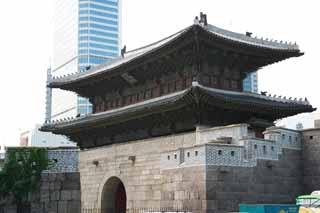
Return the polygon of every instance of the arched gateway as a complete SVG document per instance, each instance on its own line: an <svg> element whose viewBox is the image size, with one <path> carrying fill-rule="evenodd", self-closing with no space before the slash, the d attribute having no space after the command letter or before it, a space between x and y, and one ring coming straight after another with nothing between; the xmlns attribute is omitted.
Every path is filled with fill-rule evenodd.
<svg viewBox="0 0 320 213"><path fill-rule="evenodd" d="M102 192L101 201L101 205L102 213L125 213L126 211L126 193L125 188L123 183L119 178L115 177L110 177L107 181L104 186Z"/></svg>

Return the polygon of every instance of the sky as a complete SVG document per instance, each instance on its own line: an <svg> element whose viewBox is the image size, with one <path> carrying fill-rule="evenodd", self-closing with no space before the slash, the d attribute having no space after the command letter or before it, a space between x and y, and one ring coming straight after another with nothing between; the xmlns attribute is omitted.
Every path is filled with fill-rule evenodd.
<svg viewBox="0 0 320 213"><path fill-rule="evenodd" d="M172 0L123 0L122 31L123 35L122 43L126 45L128 50L151 43L176 32L192 24L194 19L201 11L207 14L209 23L222 28L241 33L248 31L252 32L254 36L278 40L297 42L301 50L305 52L304 56L290 59L265 67L258 72L259 90L288 97L307 97L314 107L320 108L320 100L319 96L320 90L319 68L320 30L319 25L320 15L319 11L320 1L316 0L303 1L299 0L270 0L266 1L260 0ZM1 74L0 81L0 144L15 145L19 144L19 136L21 132L33 127L37 123L43 123L45 110L45 89L46 71L50 64L50 58L52 54L53 6L53 0L32 0L26 1L11 0L1 3L0 12L0 24L1 28L0 41ZM283 120L283 124L293 127L299 120L303 119L304 114L290 120L289 125ZM309 114L307 128L312 122ZM320 114L318 110L314 116L320 118Z"/></svg>

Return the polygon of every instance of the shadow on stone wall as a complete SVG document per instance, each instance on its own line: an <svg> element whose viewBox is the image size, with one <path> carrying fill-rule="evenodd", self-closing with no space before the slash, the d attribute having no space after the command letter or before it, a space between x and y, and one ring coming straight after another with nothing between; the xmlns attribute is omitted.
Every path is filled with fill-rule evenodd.
<svg viewBox="0 0 320 213"><path fill-rule="evenodd" d="M11 205L9 199L7 202L3 201L3 203L0 207L0 213L45 213L49 212L62 213L79 213L81 208L81 201L80 178L80 172L76 172L72 173L43 173L41 177L40 188L38 192L31 195L30 198L30 206L20 206L18 209L16 205Z"/></svg>

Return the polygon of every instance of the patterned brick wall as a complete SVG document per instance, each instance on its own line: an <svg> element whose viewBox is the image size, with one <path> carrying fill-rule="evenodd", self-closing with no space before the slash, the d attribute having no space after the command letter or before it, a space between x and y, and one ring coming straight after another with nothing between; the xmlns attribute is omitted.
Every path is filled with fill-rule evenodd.
<svg viewBox="0 0 320 213"><path fill-rule="evenodd" d="M74 172L78 172L79 151L77 148L56 148L54 149L48 149L48 158L52 163L53 165L47 170L43 172L47 173L63 173Z"/></svg>

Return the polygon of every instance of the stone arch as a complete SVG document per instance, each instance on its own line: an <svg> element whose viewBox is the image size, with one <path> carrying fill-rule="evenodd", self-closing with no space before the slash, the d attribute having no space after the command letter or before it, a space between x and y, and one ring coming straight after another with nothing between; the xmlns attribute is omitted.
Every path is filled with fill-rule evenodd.
<svg viewBox="0 0 320 213"><path fill-rule="evenodd" d="M102 213L124 213L126 212L127 204L127 197L125 187L122 181L117 177L113 176L108 179L104 185L101 194L101 207Z"/></svg>

